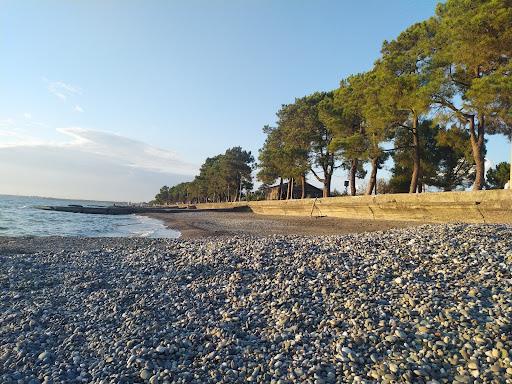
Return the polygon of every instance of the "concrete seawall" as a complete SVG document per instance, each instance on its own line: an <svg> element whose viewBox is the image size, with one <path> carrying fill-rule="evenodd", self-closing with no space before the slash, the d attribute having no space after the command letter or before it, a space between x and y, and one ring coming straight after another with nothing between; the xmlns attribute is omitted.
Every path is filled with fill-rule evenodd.
<svg viewBox="0 0 512 384"><path fill-rule="evenodd" d="M391 194L372 196L338 197L314 199L301 199L278 201L269 201L197 204L197 208L206 209L246 206L255 213L266 215L319 216L376 220L399 220L433 222L499 223L512 223L512 190L491 190L489 191L425 193L421 194Z"/></svg>

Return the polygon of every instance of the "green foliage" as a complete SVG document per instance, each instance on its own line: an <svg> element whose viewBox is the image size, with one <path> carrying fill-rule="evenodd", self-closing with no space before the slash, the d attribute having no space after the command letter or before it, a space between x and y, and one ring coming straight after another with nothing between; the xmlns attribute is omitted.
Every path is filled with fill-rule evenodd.
<svg viewBox="0 0 512 384"><path fill-rule="evenodd" d="M445 191L449 191L454 190L460 187L464 189L470 186L474 179L474 162L471 152L471 147L469 141L469 135L467 131L459 126L454 126L449 129L441 128L436 136L436 146L435 150L439 159L438 164L437 176L431 182L431 184Z"/></svg>
<svg viewBox="0 0 512 384"><path fill-rule="evenodd" d="M487 186L491 189L503 189L506 183L508 183L510 178L510 164L506 162L501 162L494 168L489 169L487 172Z"/></svg>
<svg viewBox="0 0 512 384"><path fill-rule="evenodd" d="M435 16L430 21L435 30L435 36L431 41L432 53L430 63L430 73L439 85L432 102L444 109L448 119L457 120L465 126L469 131L476 171L474 189L479 189L483 186L484 168L485 136L490 133L499 133L512 134L511 94L512 86L511 74L512 42L512 0L449 0L438 5Z"/></svg>
<svg viewBox="0 0 512 384"><path fill-rule="evenodd" d="M420 155L422 172L419 179L420 184L433 186L446 191L454 190L460 188L467 188L474 179L474 164L471 154L471 149L467 131L455 125L449 129L435 124L430 120L423 120L419 126L421 151ZM410 142L410 132L406 130L398 130L395 139L395 145L396 149L393 154L394 165L392 169L392 176L389 184L392 192L397 193L409 191L410 176L412 172L411 148L408 143Z"/></svg>
<svg viewBox="0 0 512 384"><path fill-rule="evenodd" d="M168 186L163 186L155 197L154 202L162 205L166 204L170 204L178 202L184 202L187 200L189 193L189 188L192 183L184 182L169 188Z"/></svg>
<svg viewBox="0 0 512 384"><path fill-rule="evenodd" d="M265 142L259 153L259 165L258 180L271 185L278 178L299 179L311 171L326 186L328 195L330 188L330 179L335 167L336 157L330 146L332 139L332 135L320 118L320 105L325 99L330 97L329 93L318 92L296 100L293 104L283 105L277 113L277 127L264 126L264 133L268 134ZM313 168L321 168L323 172L322 176L317 175Z"/></svg>
<svg viewBox="0 0 512 384"><path fill-rule="evenodd" d="M166 186L162 187L160 191L155 197L155 203L162 204L193 202L222 201L234 201L241 198L241 191L249 191L253 189L252 174L254 159L250 152L244 150L240 147L234 147L229 149L224 153L211 158L207 158L200 169L199 175L195 177L194 181L187 183L182 183L169 188Z"/></svg>
<svg viewBox="0 0 512 384"><path fill-rule="evenodd" d="M430 59L430 42L434 35L434 30L429 22L421 22L413 25L400 34L397 39L390 42L384 41L381 52L383 57L376 63L376 68L381 84L382 103L387 106L387 110L392 114L391 118L397 122L404 123L427 112L430 108L431 99L437 84L431 81L430 74L427 70Z"/></svg>
<svg viewBox="0 0 512 384"><path fill-rule="evenodd" d="M449 0L444 3L439 3L434 20L436 31L435 45L437 46L436 54L438 60L451 64L453 68L452 77L459 86L466 88L471 87L473 80L493 73L503 65L507 64L512 56L512 0Z"/></svg>
<svg viewBox="0 0 512 384"><path fill-rule="evenodd" d="M333 163L333 157L340 158L345 166L371 160L374 168L385 161L386 153L381 147L382 142L393 140L395 144L393 176L388 187L398 192L416 191L426 184L445 190L466 188L473 179L480 188L475 169L481 180L485 147L485 132L512 134L512 0L449 0L439 4L434 17L410 26L393 41L384 41L380 57L371 71L349 77L340 83L340 87L330 94L320 95L312 104L316 106L317 113L307 114L308 98L297 99L295 104L282 109L278 115L280 119L277 130L283 130L278 150L272 152L266 149L260 159L263 166L260 176L262 180L290 177L305 170L306 158L310 161L311 169ZM449 129L445 128L446 123L453 126ZM269 167L270 162L280 166ZM321 143L316 149L313 142ZM329 152L322 150L327 145ZM426 118L436 120L436 124Z"/></svg>
<svg viewBox="0 0 512 384"><path fill-rule="evenodd" d="M286 164L284 151L282 151L283 145L283 139L282 130L268 126L264 126L263 131L267 136L264 145L259 151L258 161L259 160L257 178L265 184L273 184L277 178L286 174L287 173L284 166Z"/></svg>

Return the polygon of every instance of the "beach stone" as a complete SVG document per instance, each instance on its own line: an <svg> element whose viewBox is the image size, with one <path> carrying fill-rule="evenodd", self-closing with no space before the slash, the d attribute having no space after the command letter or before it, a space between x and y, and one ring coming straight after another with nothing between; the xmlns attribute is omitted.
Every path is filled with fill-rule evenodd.
<svg viewBox="0 0 512 384"><path fill-rule="evenodd" d="M65 382L253 383L392 383L507 382L512 374L510 323L512 287L510 265L503 263L503 255L512 249L512 226L451 224L422 226L383 232L318 237L284 236L257 237L240 235L189 240L128 238L28 238L0 239L0 304L2 311L0 341L0 383Z"/></svg>
<svg viewBox="0 0 512 384"><path fill-rule="evenodd" d="M40 360L42 361L50 359L51 355L48 351L45 351L41 352L38 356L38 360Z"/></svg>
<svg viewBox="0 0 512 384"><path fill-rule="evenodd" d="M140 378L144 380L149 380L152 376L149 370L145 369L142 369L140 372Z"/></svg>
<svg viewBox="0 0 512 384"><path fill-rule="evenodd" d="M161 345L157 346L155 350L157 350L155 351L159 353L163 353L167 352L167 348Z"/></svg>

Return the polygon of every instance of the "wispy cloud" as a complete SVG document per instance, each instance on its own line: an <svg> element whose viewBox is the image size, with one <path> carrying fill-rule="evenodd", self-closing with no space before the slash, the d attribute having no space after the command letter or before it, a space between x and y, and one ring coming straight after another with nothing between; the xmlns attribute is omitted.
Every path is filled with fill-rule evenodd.
<svg viewBox="0 0 512 384"><path fill-rule="evenodd" d="M57 128L58 132L69 138L56 141L47 141L28 135L14 127L11 120L4 128L0 120L0 149L7 148L32 146L51 148L58 150L64 148L101 156L108 162L113 162L128 167L149 170L153 172L173 173L191 175L197 171L197 166L184 161L172 151L152 146L144 142L113 133L93 130L77 127Z"/></svg>
<svg viewBox="0 0 512 384"><path fill-rule="evenodd" d="M65 102L71 95L81 95L82 92L80 88L74 85L60 81L51 81L43 77L43 81L47 84L47 88L49 92L57 97Z"/></svg>
<svg viewBox="0 0 512 384"><path fill-rule="evenodd" d="M84 109L79 105L75 105L73 109L74 109L74 111L81 113L85 112L84 111Z"/></svg>
<svg viewBox="0 0 512 384"><path fill-rule="evenodd" d="M185 174L192 174L196 171L197 167L186 162L180 159L174 152L152 146L146 143L113 133L93 130L77 127L60 128L58 131L74 139L70 142L65 143L62 145L70 145L81 151L92 153L110 158L110 159L131 167L149 170L156 172L167 172Z"/></svg>
<svg viewBox="0 0 512 384"><path fill-rule="evenodd" d="M63 136L56 140L45 140L25 134L23 130L16 129L16 122L8 121L9 128L0 127L0 160L3 165L0 169L0 178L5 181L0 186L0 193L12 193L39 194L53 196L82 197L113 200L149 200L163 184L170 185L192 179L198 167L183 160L171 151L153 146L146 143L117 134L76 127L56 129Z"/></svg>
<svg viewBox="0 0 512 384"><path fill-rule="evenodd" d="M21 145L36 145L43 144L44 141L28 133L37 130L46 128L45 124L33 120L31 115L24 114L23 119L16 119L11 117L2 119L0 119L0 148L14 147Z"/></svg>

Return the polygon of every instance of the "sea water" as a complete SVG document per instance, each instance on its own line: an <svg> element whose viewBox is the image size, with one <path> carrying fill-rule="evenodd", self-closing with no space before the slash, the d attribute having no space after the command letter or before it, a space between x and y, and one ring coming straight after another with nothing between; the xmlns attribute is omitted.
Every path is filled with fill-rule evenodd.
<svg viewBox="0 0 512 384"><path fill-rule="evenodd" d="M133 215L108 215L86 214L50 211L37 209L36 206L55 205L66 205L74 204L86 206L98 205L103 206L113 205L113 202L69 200L35 197L0 195L0 236L70 236L93 237L139 237L162 238L179 238L179 232L167 228L161 221L143 216Z"/></svg>

